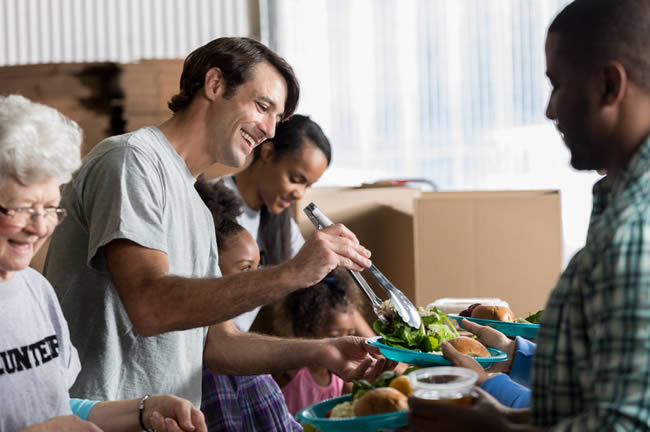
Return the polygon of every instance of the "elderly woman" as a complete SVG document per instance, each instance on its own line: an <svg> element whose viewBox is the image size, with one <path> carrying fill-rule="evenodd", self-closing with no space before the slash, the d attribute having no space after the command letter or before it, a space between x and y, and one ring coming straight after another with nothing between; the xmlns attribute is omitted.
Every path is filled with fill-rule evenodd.
<svg viewBox="0 0 650 432"><path fill-rule="evenodd" d="M60 198L59 186L70 179L71 173L80 166L81 131L76 124L53 109L16 95L0 98L0 308L3 322L0 336L0 431L7 432L20 430L31 431L69 430L80 431L137 431L154 429L158 431L206 431L203 415L188 401L168 395L146 395L141 399L107 402L70 399L68 391L80 370L80 364L76 349L70 342L68 328L51 285L40 274L28 267L33 256L65 216L67 212L58 206Z"/></svg>

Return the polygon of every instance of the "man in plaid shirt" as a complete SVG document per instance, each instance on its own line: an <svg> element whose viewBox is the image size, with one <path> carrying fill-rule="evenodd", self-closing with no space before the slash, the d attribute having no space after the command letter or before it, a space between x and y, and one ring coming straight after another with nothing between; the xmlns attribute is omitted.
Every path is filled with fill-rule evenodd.
<svg viewBox="0 0 650 432"><path fill-rule="evenodd" d="M438 430L529 431L629 431L650 430L650 54L650 2L635 0L576 0L564 9L550 25L546 42L547 74L553 87L546 114L555 123L571 153L571 166L581 170L606 170L608 174L593 187L593 208L585 247L573 257L552 293L543 314L532 371L532 395L530 409L515 410L502 406L484 392L473 408L462 408L447 404L424 404L411 400L410 430Z"/></svg>

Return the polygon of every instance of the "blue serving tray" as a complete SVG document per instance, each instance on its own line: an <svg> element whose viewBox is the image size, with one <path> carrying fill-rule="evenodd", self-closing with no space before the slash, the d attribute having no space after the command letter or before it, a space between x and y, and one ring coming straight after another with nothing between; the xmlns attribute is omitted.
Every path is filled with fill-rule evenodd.
<svg viewBox="0 0 650 432"><path fill-rule="evenodd" d="M368 432L386 429L390 429L403 427L407 425L406 411L401 411L369 416L345 418L336 418L332 419L325 417L327 412L336 406L337 404L351 400L352 396L350 394L330 399L317 403L298 412L296 416L297 421L304 424L311 424L322 432Z"/></svg>
<svg viewBox="0 0 650 432"><path fill-rule="evenodd" d="M442 356L442 354L428 353L404 349L390 346L382 343L383 338L379 336L366 339L366 343L374 347L378 348L385 357L391 360L404 363L421 366L440 366L451 365L451 362ZM494 363L507 360L508 356L502 351L492 348L487 348L491 355L490 357L473 357L477 362L486 368Z"/></svg>
<svg viewBox="0 0 650 432"><path fill-rule="evenodd" d="M511 322L507 322L494 320L466 317L455 314L448 314L448 317L457 320L462 329L461 320L465 319L482 325L486 325L496 329L507 336L512 336L510 337L518 336L530 339L536 339L537 333L539 328L539 324L531 324Z"/></svg>

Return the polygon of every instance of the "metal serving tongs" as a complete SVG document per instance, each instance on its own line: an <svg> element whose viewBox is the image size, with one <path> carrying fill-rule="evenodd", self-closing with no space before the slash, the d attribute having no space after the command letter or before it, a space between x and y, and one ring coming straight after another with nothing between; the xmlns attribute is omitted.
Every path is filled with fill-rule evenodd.
<svg viewBox="0 0 650 432"><path fill-rule="evenodd" d="M377 267L373 264L368 270L370 274L387 293L394 308L405 323L414 328L419 329L421 325L421 317L417 310L410 300L385 277ZM360 273L352 270L348 270L354 280L366 295L372 305L373 310L380 320L385 322L386 319L381 312L382 301L374 292ZM333 222L312 202L303 209L305 213L317 229L333 225Z"/></svg>

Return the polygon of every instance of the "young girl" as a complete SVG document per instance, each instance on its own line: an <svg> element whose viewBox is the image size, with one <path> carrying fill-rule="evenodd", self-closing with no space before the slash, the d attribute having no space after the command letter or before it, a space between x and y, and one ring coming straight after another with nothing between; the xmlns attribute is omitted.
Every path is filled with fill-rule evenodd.
<svg viewBox="0 0 650 432"><path fill-rule="evenodd" d="M281 392L274 380L269 375L235 376L214 375L204 365L202 383L202 401L201 406L209 431L255 432L260 431L301 431L302 429L288 412ZM196 182L195 187L212 214L214 219L220 268L223 275L252 270L258 267L260 259L258 246L249 232L236 222L236 218L241 212L243 201L221 182L209 184L200 179Z"/></svg>
<svg viewBox="0 0 650 432"><path fill-rule="evenodd" d="M350 288L352 281L343 268L337 268L318 284L294 292L287 297L284 307L291 322L295 337L316 338L338 337L355 334L355 306L351 297L355 291ZM295 416L300 410L317 402L347 393L351 390L351 385L324 368L302 368L272 375L282 389L289 412Z"/></svg>

